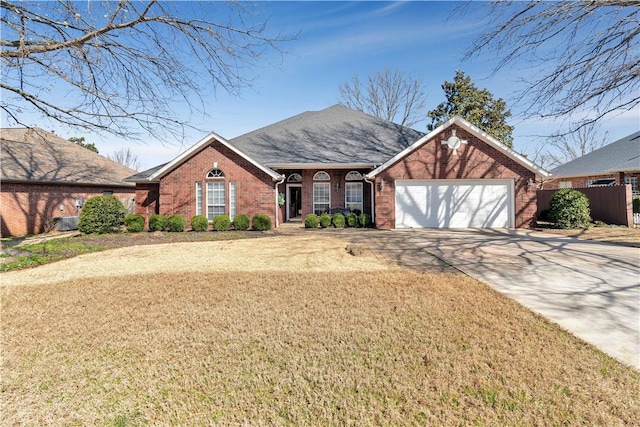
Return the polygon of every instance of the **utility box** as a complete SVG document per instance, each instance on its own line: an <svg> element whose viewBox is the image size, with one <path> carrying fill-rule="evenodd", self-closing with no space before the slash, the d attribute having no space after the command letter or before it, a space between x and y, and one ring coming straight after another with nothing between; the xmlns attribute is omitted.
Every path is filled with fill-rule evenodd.
<svg viewBox="0 0 640 427"><path fill-rule="evenodd" d="M52 220L54 220L54 226L56 230L61 231L70 231L78 229L78 223L79 217L75 216L68 216L66 217L56 217Z"/></svg>

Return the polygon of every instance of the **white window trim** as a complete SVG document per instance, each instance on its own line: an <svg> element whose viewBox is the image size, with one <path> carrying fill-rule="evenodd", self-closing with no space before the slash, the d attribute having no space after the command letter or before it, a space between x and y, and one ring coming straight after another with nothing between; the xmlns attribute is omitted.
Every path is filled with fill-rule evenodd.
<svg viewBox="0 0 640 427"><path fill-rule="evenodd" d="M229 185L229 217L232 222L237 213L237 189L236 182L232 181L228 183Z"/></svg>
<svg viewBox="0 0 640 427"><path fill-rule="evenodd" d="M361 181L364 179L363 178L362 174L356 171L351 171L347 173L345 177L345 181Z"/></svg>
<svg viewBox="0 0 640 427"><path fill-rule="evenodd" d="M360 208L356 208L363 212L364 210L364 204L363 183L361 182L346 182L345 187L345 208L352 210L351 205L358 204ZM347 197L349 192L347 188L352 186L357 186L359 189L360 202L348 202Z"/></svg>
<svg viewBox="0 0 640 427"><path fill-rule="evenodd" d="M226 213L226 195L225 182L219 180L217 181L211 181L207 182L206 201L206 215L209 221L212 221L215 216L213 212L215 207L222 207L222 214ZM212 200L210 204L209 197L209 186L214 184L222 184L218 187L218 191L221 189L223 193L222 202L224 203L220 204L214 204ZM213 192L212 193L212 199L215 192L216 188L212 187Z"/></svg>
<svg viewBox="0 0 640 427"><path fill-rule="evenodd" d="M196 182L195 185L195 205L196 215L202 215L203 210L202 207L203 198L202 189L202 183L200 182Z"/></svg>
<svg viewBox="0 0 640 427"><path fill-rule="evenodd" d="M325 171L319 171L315 173L313 179L315 181L330 181L330 175Z"/></svg>
<svg viewBox="0 0 640 427"><path fill-rule="evenodd" d="M328 204L327 209L330 209L331 205L331 184L328 182L315 182L313 185L313 213L317 213L315 212L319 210L325 211L321 209L316 209L316 205L324 205L328 203L324 203L326 202L318 203L316 201L316 195L317 187L319 190L320 186L328 188L327 189L327 193L329 197Z"/></svg>

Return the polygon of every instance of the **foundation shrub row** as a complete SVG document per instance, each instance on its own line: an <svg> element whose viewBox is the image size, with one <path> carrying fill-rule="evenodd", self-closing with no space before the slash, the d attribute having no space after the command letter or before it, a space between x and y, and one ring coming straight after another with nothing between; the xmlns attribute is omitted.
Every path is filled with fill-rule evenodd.
<svg viewBox="0 0 640 427"><path fill-rule="evenodd" d="M347 214L346 217L341 213L337 213L332 215L325 213L318 215L312 213L307 215L304 220L305 228L328 228L330 225L336 228L353 227L372 227L371 216L368 214L363 213L359 215L352 213Z"/></svg>

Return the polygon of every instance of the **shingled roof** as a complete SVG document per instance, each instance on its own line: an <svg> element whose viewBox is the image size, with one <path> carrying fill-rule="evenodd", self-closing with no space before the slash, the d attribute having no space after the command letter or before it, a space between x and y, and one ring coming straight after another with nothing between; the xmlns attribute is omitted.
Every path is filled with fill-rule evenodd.
<svg viewBox="0 0 640 427"><path fill-rule="evenodd" d="M132 187L135 184L123 182L123 179L137 172L107 158L41 129L13 128L2 128L0 132L0 177L2 181L13 182L60 184L91 185L102 185Z"/></svg>
<svg viewBox="0 0 640 427"><path fill-rule="evenodd" d="M640 130L630 135L585 155L568 162L550 171L554 177L585 176L608 174L619 172L623 172L640 171Z"/></svg>
<svg viewBox="0 0 640 427"><path fill-rule="evenodd" d="M300 167L319 165L339 167L341 165L379 165L421 138L424 134L413 129L389 122L340 105L336 105L319 111L309 111L229 140L229 142L261 163L271 168Z"/></svg>

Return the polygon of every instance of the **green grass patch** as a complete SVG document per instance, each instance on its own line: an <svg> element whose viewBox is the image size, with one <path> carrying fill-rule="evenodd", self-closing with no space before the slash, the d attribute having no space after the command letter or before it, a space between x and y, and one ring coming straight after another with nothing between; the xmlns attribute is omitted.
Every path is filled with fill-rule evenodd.
<svg viewBox="0 0 640 427"><path fill-rule="evenodd" d="M99 251L107 249L105 246L91 245L81 242L73 241L73 238L62 238L58 239L54 239L39 243L23 246L18 249L21 255L15 257L15 261L4 263L0 266L0 271L8 271L22 269L76 256L81 254Z"/></svg>

